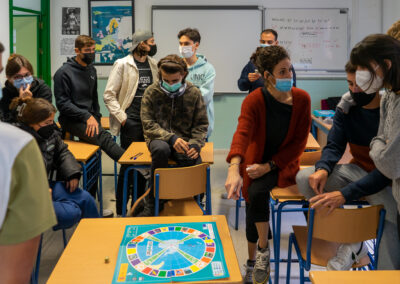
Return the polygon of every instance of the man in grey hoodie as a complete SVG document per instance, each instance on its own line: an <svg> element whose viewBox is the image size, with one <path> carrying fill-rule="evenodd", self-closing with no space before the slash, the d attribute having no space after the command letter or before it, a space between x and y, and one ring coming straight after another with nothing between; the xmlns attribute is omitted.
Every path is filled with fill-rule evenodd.
<svg viewBox="0 0 400 284"><path fill-rule="evenodd" d="M205 106L206 106L209 124L208 129L207 138L209 138L214 128L214 106L213 102L214 88L214 82L216 74L214 68L207 60L204 55L197 54L197 49L199 48L201 37L199 32L197 29L187 28L178 32L179 46L179 50L187 65L189 73L185 79L194 85L199 88L202 94Z"/></svg>

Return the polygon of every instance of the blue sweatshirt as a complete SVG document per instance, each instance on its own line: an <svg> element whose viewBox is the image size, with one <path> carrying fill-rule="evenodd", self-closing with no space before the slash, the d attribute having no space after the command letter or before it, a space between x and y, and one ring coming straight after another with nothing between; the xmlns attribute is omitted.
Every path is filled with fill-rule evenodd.
<svg viewBox="0 0 400 284"><path fill-rule="evenodd" d="M206 106L209 124L207 138L210 137L214 127L214 106L213 102L214 88L214 82L216 74L214 67L208 62L204 55L197 54L197 60L194 65L190 66L188 69L189 73L186 79L198 88L199 88L202 94L205 106Z"/></svg>
<svg viewBox="0 0 400 284"><path fill-rule="evenodd" d="M368 172L368 175L356 182L352 183L341 189L343 195L347 201L355 200L361 197L375 193L379 191L390 184L391 180L385 177L375 166L369 155L369 145L372 139L376 136L379 125L379 108L373 109L365 109L355 105L354 101L348 100L349 93L346 93L339 104L333 119L333 125L328 135L327 144L324 148L322 154L321 159L316 163L315 168L321 168L325 169L330 173L341 158L345 151L347 143L349 143L350 151L353 156L351 163L356 164ZM342 105L345 100L349 101Z"/></svg>
<svg viewBox="0 0 400 284"><path fill-rule="evenodd" d="M250 93L256 89L264 86L264 80L261 78L253 82L250 82L248 78L248 74L251 73L255 73L256 66L251 62L253 61L249 61L245 66L242 71L239 79L238 80L238 88L242 91L247 91ZM292 65L293 79L293 85L296 86L296 75L294 69Z"/></svg>

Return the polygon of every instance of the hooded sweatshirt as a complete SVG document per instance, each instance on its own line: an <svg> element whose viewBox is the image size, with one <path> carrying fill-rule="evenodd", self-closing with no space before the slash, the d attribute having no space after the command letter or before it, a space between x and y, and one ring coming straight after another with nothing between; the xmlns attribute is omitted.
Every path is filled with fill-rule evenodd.
<svg viewBox="0 0 400 284"><path fill-rule="evenodd" d="M186 80L190 82L195 86L199 88L203 97L204 103L206 107L209 125L208 128L207 138L211 135L214 127L214 106L213 102L214 88L214 82L216 74L214 68L207 60L204 55L197 54L197 60L194 65L190 66L188 69L189 72Z"/></svg>
<svg viewBox="0 0 400 284"><path fill-rule="evenodd" d="M7 80L3 89L3 96L0 102L0 120L11 123L12 122L16 122L16 114L9 109L10 104L13 99L19 96L19 90L16 89L13 84L12 84ZM41 98L45 99L51 103L52 101L52 92L49 86L42 80L38 78L34 77L34 79L31 85L30 90L34 98Z"/></svg>
<svg viewBox="0 0 400 284"><path fill-rule="evenodd" d="M60 117L79 122L86 122L92 115L97 119L101 119L100 108L98 101L97 84L97 75L96 70L92 64L85 66L80 65L75 59L75 58L68 58L67 62L60 68L57 71L54 76L54 91L57 107L60 112Z"/></svg>

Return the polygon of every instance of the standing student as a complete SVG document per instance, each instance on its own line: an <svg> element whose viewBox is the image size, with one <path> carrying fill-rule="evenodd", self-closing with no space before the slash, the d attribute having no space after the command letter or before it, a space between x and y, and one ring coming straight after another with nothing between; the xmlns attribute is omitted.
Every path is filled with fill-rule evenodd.
<svg viewBox="0 0 400 284"><path fill-rule="evenodd" d="M28 283L35 262L41 234L56 224L56 218L51 200L45 167L38 147L32 136L16 127L0 121L0 238L0 283L8 283L23 284ZM2 54L5 48L0 42L0 74L3 70L2 61ZM2 94L0 85L0 100Z"/></svg>
<svg viewBox="0 0 400 284"><path fill-rule="evenodd" d="M192 84L200 89L207 111L208 120L209 124L208 128L207 139L211 135L214 128L214 105L213 100L214 90L215 70L211 63L208 62L205 56L197 53L200 43L201 37L199 32L197 29L187 28L178 32L179 46L179 50L187 65L188 69L188 74L186 80L192 83Z"/></svg>
<svg viewBox="0 0 400 284"><path fill-rule="evenodd" d="M159 81L152 84L146 91L142 100L141 117L143 125L144 136L152 157L151 172L151 179L150 184L152 189L143 202L133 214L137 216L154 216L154 190L153 186L154 174L155 168L168 168L168 161L171 157L180 166L190 166L201 163L200 151L204 145L208 127L207 114L202 95L198 88L189 82L184 81L187 74L187 66L184 60L176 55L169 55L158 61L159 77Z"/></svg>
<svg viewBox="0 0 400 284"><path fill-rule="evenodd" d="M17 97L24 98L24 97L43 98L52 103L52 93L50 87L42 80L33 76L34 72L32 65L24 56L17 54L12 54L8 59L5 70L7 79L5 83L5 87L3 89L3 96L0 101L0 120L7 122L15 122L17 121L15 113L11 112L9 108L12 100Z"/></svg>
<svg viewBox="0 0 400 284"><path fill-rule="evenodd" d="M230 163L225 186L229 198L239 200L241 190L246 202L246 236L248 243L248 252L249 256L246 267L245 283L267 283L270 271L270 254L268 242L269 218L269 191L276 186L285 187L295 184L295 176L299 168L299 158L305 148L311 123L310 97L306 91L293 87L293 79L290 59L286 50L278 45L258 49L255 61L257 68L263 76L265 84L263 88L258 88L247 96L243 102L236 132L233 137L230 151L227 157L227 162Z"/></svg>
<svg viewBox="0 0 400 284"><path fill-rule="evenodd" d="M250 93L256 89L264 86L263 76L256 67L254 63L254 53L245 67L244 67L238 80L238 88L242 91L247 91ZM279 44L278 38L278 34L275 30L271 29L266 29L261 32L259 41L260 43L260 47L274 46ZM296 75L294 70L292 66L293 80L293 85L296 86Z"/></svg>
<svg viewBox="0 0 400 284"><path fill-rule="evenodd" d="M104 94L104 101L110 113L110 130L113 135L118 135L120 132L121 147L126 150L132 142L137 142L144 141L142 122L140 117L141 103L145 89L156 81L158 74L157 63L151 56L155 56L157 49L153 35L150 31L136 31L132 37L132 52L127 56L115 62L108 79L107 85ZM123 178L125 171L128 166L122 164L119 176L116 200L117 214L122 215ZM140 172L138 178L138 198L145 192L146 180Z"/></svg>
<svg viewBox="0 0 400 284"><path fill-rule="evenodd" d="M371 190L387 188L375 194L366 196L366 200L372 205L383 204L386 210L384 230L379 250L378 268L387 270L400 269L400 254L392 254L393 247L400 251L400 245L397 241L397 215L396 204L391 191L391 180L384 176L375 166L369 155L371 141L377 134L379 125L380 97L379 91L369 94L364 93L356 83L356 66L348 62L345 67L349 89L347 93L342 96L333 119L333 124L327 139L327 144L323 149L321 158L313 167L309 167L299 172L296 177L297 184L300 192L308 199L325 192L331 192L331 196L343 202L357 200L369 193L359 188L359 182L363 183L365 190ZM339 248L336 256L329 261L327 266L328 270L349 270L355 261L360 259L367 254L368 250L364 243L355 243L353 244L342 244ZM350 151L353 157L349 164L338 164L345 151L348 143L350 147Z"/></svg>

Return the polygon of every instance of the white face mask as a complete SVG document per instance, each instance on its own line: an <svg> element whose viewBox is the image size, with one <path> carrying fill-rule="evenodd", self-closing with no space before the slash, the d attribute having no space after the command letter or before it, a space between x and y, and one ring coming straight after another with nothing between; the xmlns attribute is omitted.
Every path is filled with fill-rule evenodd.
<svg viewBox="0 0 400 284"><path fill-rule="evenodd" d="M384 79L379 76L377 74L373 80L372 77L371 73L367 70L357 70L356 73L356 82L359 87L367 94L370 94L375 93L381 89L383 85L383 80ZM378 69L379 65L378 64L374 70Z"/></svg>
<svg viewBox="0 0 400 284"><path fill-rule="evenodd" d="M179 50L181 55L185 58L189 58L193 56L194 52L192 49L192 46L179 46Z"/></svg>

